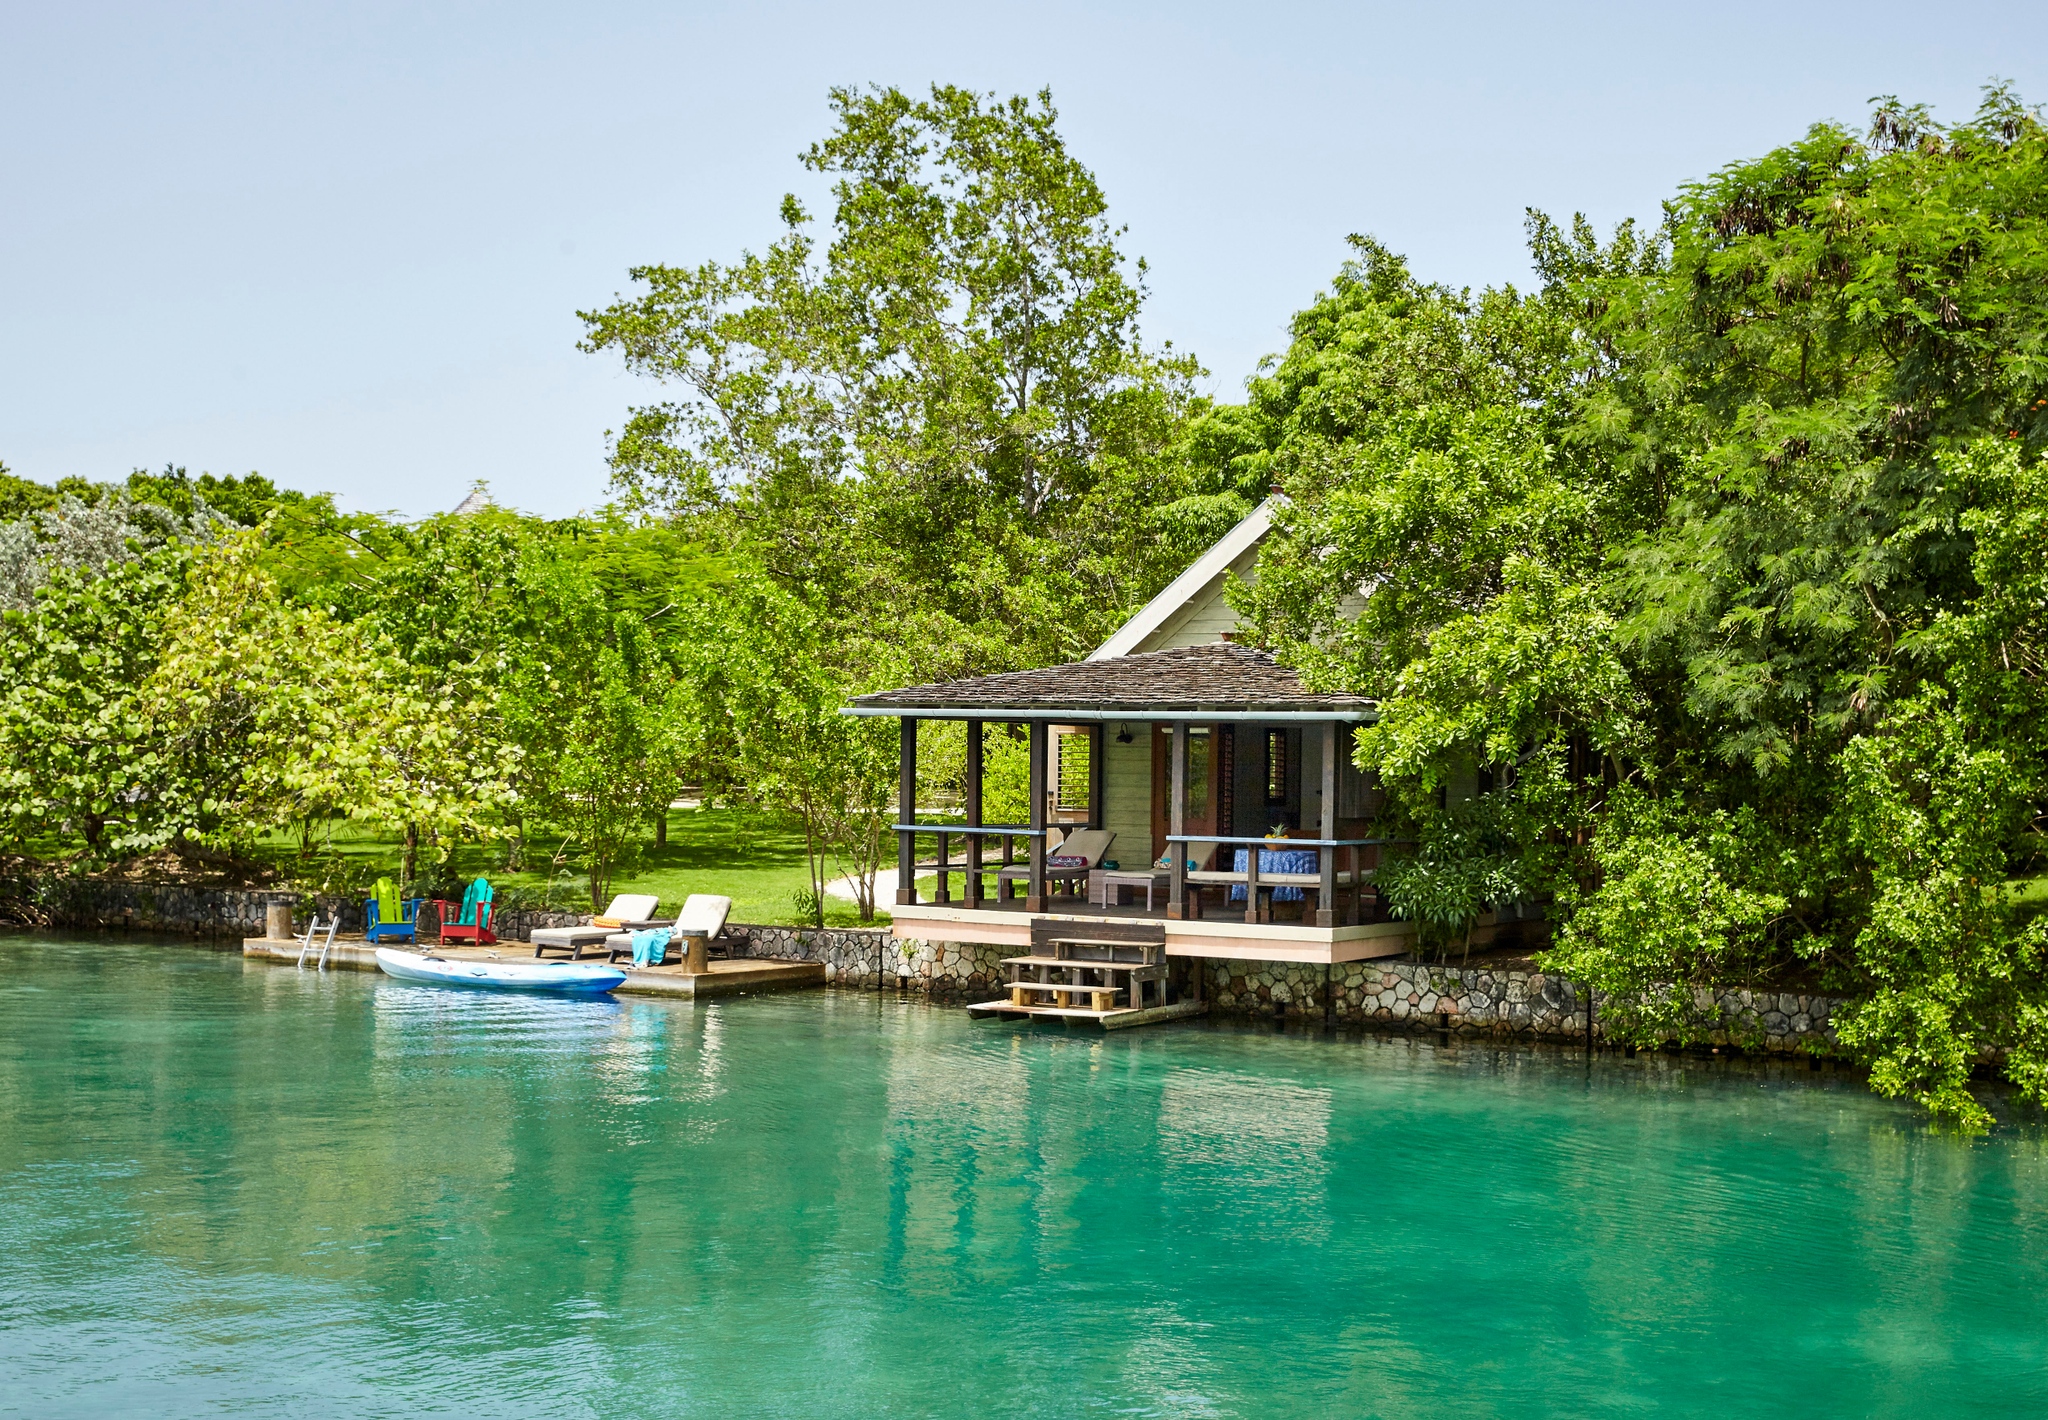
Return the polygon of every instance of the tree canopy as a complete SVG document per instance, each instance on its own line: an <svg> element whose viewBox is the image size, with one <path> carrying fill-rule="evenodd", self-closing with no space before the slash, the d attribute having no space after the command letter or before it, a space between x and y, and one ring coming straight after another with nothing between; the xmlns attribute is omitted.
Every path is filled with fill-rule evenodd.
<svg viewBox="0 0 2048 1420"><path fill-rule="evenodd" d="M896 681L995 671L1082 655L1176 571L1190 540L1160 535L1193 519L1199 542L1223 530L1242 505L1201 516L1177 441L1198 368L1190 358L1144 345L1138 328L1145 265L1125 260L1097 180L1064 146L1049 94L1003 100L938 85L922 100L893 89L833 91L834 132L804 153L805 166L834 180L829 235L793 196L782 202L783 236L765 251L725 262L635 268L640 293L585 315L588 349L617 352L630 370L663 381L676 397L635 410L614 444L614 478L628 503L673 513L722 543L733 542L822 616L845 665Z"/></svg>
<svg viewBox="0 0 2048 1420"><path fill-rule="evenodd" d="M1293 349L1251 392L1231 457L1272 467L1293 498L1244 606L1266 637L1319 681L1381 696L1382 717L1357 746L1420 843L1388 883L1449 926L1492 903L1527 895L1553 903L1555 967L1610 993L1610 1026L1649 1041L1701 1032L1685 983L1815 974L1859 1003L1842 1018L1842 1040L1874 1062L1873 1081L1967 1124L1984 1118L1965 1085L1977 1061L1995 1058L2032 1090L2048 1065L2037 1017L2048 992L2026 881L2042 870L2039 812L2048 784L2025 539L2037 537L2048 396L2041 342L2048 327L2048 167L2040 118L1997 88L1970 121L1944 127L1923 110L1885 101L1862 133L1820 124L1798 142L1683 189L1650 237L1625 226L1610 241L1530 215L1538 289L1469 295L1416 283L1397 259L1367 241L1332 291L1296 321Z"/></svg>

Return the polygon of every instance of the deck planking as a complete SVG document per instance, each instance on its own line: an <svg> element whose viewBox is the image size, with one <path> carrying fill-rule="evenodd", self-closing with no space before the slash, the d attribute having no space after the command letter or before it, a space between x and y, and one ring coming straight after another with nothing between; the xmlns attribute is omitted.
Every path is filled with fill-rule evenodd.
<svg viewBox="0 0 2048 1420"><path fill-rule="evenodd" d="M1161 1006L1138 1008L1122 1007L1100 1012L1084 1008L1045 1006L1019 1006L1007 998L1001 1000L972 1004L965 1008L970 1017L977 1019L997 1017L1021 1020L1036 1017L1097 1024L1106 1031L1155 1024L1207 1014L1207 1003L1199 1001L1184 1001ZM1088 988L1068 988L1082 992Z"/></svg>

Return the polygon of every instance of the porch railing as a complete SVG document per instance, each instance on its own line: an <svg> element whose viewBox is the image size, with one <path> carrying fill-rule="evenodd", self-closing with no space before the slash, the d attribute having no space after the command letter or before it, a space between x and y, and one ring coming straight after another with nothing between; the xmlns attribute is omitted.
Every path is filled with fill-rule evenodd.
<svg viewBox="0 0 2048 1420"><path fill-rule="evenodd" d="M1378 889L1370 883L1377 870L1363 865L1363 849L1402 844L1408 841L1382 838L1289 838L1285 839L1209 834L1166 835L1168 844L1196 845L1209 844L1232 849L1245 847L1246 867L1190 869L1187 851L1171 852L1170 866L1169 911L1181 916L1199 916L1201 885L1245 886L1247 924L1270 920L1270 905L1261 908L1261 889L1297 887L1317 892L1316 926L1340 926L1339 902L1349 890L1348 925L1364 921L1363 906L1369 887L1376 899ZM1262 870L1261 859L1265 853L1315 849L1318 869L1314 874Z"/></svg>
<svg viewBox="0 0 2048 1420"><path fill-rule="evenodd" d="M1025 863L1016 859L1018 839L1030 844L1046 839L1049 830L1028 825L929 823L899 823L892 826L899 837L899 864L907 862L913 867L909 880L899 881L899 902L916 902L915 876L925 871L937 872L933 901L942 905L951 901L950 877L955 871L964 874L962 901L971 907L986 900L984 878L991 873L997 877L996 901L1011 901L1019 874L1003 870L1026 869L1027 896L1035 899L1045 895L1043 851L1030 853ZM936 839L933 859L923 861L916 852L919 835ZM999 858L984 857L985 844L988 839L1000 840ZM964 840L965 856L958 860L952 859L952 840Z"/></svg>

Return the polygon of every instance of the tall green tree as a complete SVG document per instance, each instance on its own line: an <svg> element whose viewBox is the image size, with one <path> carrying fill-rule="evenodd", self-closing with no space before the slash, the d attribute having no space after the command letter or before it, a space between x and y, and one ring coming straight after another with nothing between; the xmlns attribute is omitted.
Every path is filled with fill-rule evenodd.
<svg viewBox="0 0 2048 1420"><path fill-rule="evenodd" d="M180 543L97 570L84 565L61 569L39 589L29 606L0 613L0 798L9 833L17 842L46 835L78 836L91 856L112 857L162 846L181 828L170 806L189 797L173 781L174 767L158 742L146 685L163 652L165 621L183 593L192 551Z"/></svg>
<svg viewBox="0 0 2048 1420"><path fill-rule="evenodd" d="M835 180L829 239L793 196L783 201L784 236L765 251L729 263L635 268L642 293L586 315L588 350L619 352L629 369L667 383L675 398L636 410L614 446L614 478L627 497L701 520L819 607L847 664L889 677L932 677L1068 658L1083 651L1176 569L1162 564L1148 512L1181 493L1174 443L1190 398L1191 360L1145 347L1138 333L1144 265L1124 260L1098 183L1062 142L1049 96L997 100L942 85L920 100L893 89L832 91L835 131L803 155L806 166Z"/></svg>
<svg viewBox="0 0 2048 1420"><path fill-rule="evenodd" d="M450 697L395 654L393 643L367 622L342 624L322 608L292 602L261 564L261 536L250 531L204 551L191 569L184 594L165 620L163 652L144 686L159 754L182 771L176 782L205 788L181 809L184 835L246 844L265 830L295 825L309 850L315 825L336 814L383 826L425 825L445 843L493 832L508 794L507 770L518 758L500 743L486 705Z"/></svg>

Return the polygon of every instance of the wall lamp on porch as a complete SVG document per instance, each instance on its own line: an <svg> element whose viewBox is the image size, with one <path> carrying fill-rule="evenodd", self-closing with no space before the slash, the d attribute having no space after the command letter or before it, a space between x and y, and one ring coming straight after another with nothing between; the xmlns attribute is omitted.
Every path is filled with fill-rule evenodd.
<svg viewBox="0 0 2048 1420"><path fill-rule="evenodd" d="M1116 740L1120 744L1129 744L1133 742L1133 736L1127 725L1120 725Z"/></svg>

